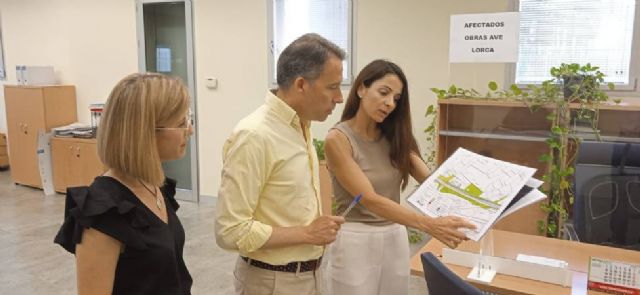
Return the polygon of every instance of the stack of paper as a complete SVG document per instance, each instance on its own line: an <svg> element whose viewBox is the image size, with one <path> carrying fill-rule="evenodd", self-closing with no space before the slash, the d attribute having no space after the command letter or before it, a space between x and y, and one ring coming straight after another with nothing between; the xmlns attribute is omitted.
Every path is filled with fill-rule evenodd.
<svg viewBox="0 0 640 295"><path fill-rule="evenodd" d="M68 125L52 128L53 136L58 137L70 137L89 138L93 137L92 129L90 125L85 123L73 123Z"/></svg>
<svg viewBox="0 0 640 295"><path fill-rule="evenodd" d="M538 189L543 182L532 177L536 169L515 164L479 155L464 149L460 148L450 157L406 200L425 214L432 217L451 216L459 216L476 225L477 229L466 232L468 238L477 242L496 221L526 206L546 198Z"/></svg>

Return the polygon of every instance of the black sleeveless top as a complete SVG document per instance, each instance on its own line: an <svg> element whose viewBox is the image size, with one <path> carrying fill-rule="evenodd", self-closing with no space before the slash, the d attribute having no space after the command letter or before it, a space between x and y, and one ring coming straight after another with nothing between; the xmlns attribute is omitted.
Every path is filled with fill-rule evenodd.
<svg viewBox="0 0 640 295"><path fill-rule="evenodd" d="M84 228L93 228L121 242L124 246L124 251L120 254L116 269L113 290L113 294L190 294L192 279L183 260L183 250L185 239L184 230L175 212L180 207L175 198L175 180L167 178L164 186L160 188L166 205L168 223L165 223L139 200L128 188L115 179L107 176L98 176L89 187L68 188L66 198L64 223L53 241L74 254L76 245L81 242L82 235Z"/></svg>

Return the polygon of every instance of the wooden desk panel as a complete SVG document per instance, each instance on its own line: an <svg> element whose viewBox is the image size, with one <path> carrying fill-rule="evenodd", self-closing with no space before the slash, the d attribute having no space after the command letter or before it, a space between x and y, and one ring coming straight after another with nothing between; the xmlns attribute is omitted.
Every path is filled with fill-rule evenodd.
<svg viewBox="0 0 640 295"><path fill-rule="evenodd" d="M640 252L589 244L516 233L497 230L493 230L494 244L494 256L515 259L518 254L523 254L547 257L566 261L569 265L569 269L574 271L572 280L573 288L567 288L557 285L498 273L489 286L472 282L470 283L483 290L501 294L570 294L574 295L581 294L607 294L587 290L587 275L590 256L592 256L621 261L640 263ZM434 238L411 259L411 274L419 276L423 276L420 254L424 252L431 252L441 258L442 250L445 246ZM471 269L466 267L446 264L448 268L465 280ZM479 252L479 243L468 241L461 244L457 249L475 253Z"/></svg>

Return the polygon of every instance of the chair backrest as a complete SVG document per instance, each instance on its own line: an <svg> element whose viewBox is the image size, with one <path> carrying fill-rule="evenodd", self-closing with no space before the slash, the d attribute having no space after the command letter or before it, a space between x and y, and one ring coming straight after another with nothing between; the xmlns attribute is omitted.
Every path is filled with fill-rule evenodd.
<svg viewBox="0 0 640 295"><path fill-rule="evenodd" d="M443 264L430 252L421 253L421 258L427 287L429 291L429 295L483 295L482 291L471 285L463 280L450 270Z"/></svg>

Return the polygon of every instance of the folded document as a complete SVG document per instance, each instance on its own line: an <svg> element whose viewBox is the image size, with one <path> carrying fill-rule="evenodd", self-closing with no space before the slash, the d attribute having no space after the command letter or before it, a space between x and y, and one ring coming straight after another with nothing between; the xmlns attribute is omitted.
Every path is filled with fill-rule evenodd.
<svg viewBox="0 0 640 295"><path fill-rule="evenodd" d="M432 217L449 216L458 216L466 219L476 225L477 229L466 231L467 237L475 241L479 240L496 221L522 208L546 198L538 189L543 182L532 177L536 169L515 164L479 155L465 149L460 148L451 156L434 172L430 176L407 200L412 205L425 214Z"/></svg>

